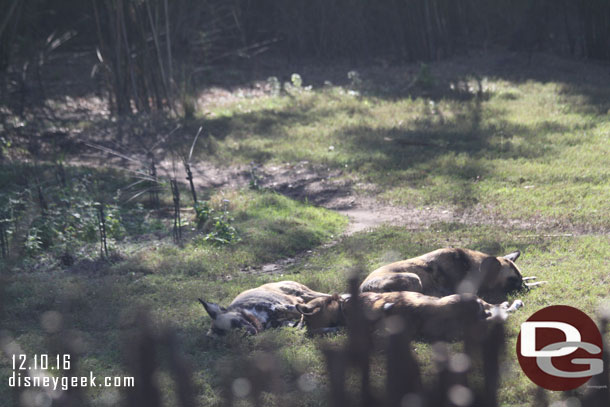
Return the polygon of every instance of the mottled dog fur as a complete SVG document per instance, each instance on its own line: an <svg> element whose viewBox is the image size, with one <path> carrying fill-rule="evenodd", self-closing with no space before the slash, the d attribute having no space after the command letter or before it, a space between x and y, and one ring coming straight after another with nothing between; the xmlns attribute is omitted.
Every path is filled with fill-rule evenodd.
<svg viewBox="0 0 610 407"><path fill-rule="evenodd" d="M221 335L232 329L240 328L251 334L256 334L267 328L285 325L300 318L300 313L296 310L295 305L303 304L316 298L327 297L330 295L314 291L302 284L291 281L283 281L274 283L265 284L259 287L245 291L238 295L227 308L222 307L217 304L198 299L212 319L212 325L209 334Z"/></svg>
<svg viewBox="0 0 610 407"><path fill-rule="evenodd" d="M521 307L522 303L518 300L511 305L504 303L498 306L490 304L473 295L452 295L439 298L430 296L415 292L398 292L378 293L368 292L359 294L363 313L373 327L379 322L389 317L399 316L401 321L411 334L425 337L429 339L447 338L458 332L467 320L473 321L489 319L493 317L505 318L507 314ZM297 310L303 314L306 325L311 332L324 332L328 329L346 325L349 318L353 302L349 296L333 296L314 299L306 304L300 304L296 305Z"/></svg>
<svg viewBox="0 0 610 407"><path fill-rule="evenodd" d="M518 251L502 257L497 257L473 250L457 248L444 248L414 258L385 265L377 269L367 276L360 286L360 292L371 292L413 291L433 296L440 297L461 292L470 292L492 301L499 302L504 301L506 293L523 287L523 278L521 272L513 262L521 255Z"/></svg>

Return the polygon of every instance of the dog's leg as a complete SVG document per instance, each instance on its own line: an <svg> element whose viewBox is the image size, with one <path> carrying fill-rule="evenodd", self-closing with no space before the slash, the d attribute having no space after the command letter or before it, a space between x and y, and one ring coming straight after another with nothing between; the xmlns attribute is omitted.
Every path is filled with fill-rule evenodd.
<svg viewBox="0 0 610 407"><path fill-rule="evenodd" d="M511 304L507 301L504 302L498 305L494 305L487 303L482 300L478 300L483 304L485 311L486 319L497 318L504 321L508 318L508 314L513 313L524 306L524 302L518 299Z"/></svg>
<svg viewBox="0 0 610 407"><path fill-rule="evenodd" d="M304 315L301 315L301 316L300 320L292 325L291 326L295 328L301 329L305 328Z"/></svg>
<svg viewBox="0 0 610 407"><path fill-rule="evenodd" d="M525 283L525 285L526 287L531 288L548 283L548 281L537 281L539 282Z"/></svg>
<svg viewBox="0 0 610 407"><path fill-rule="evenodd" d="M514 301L506 310L508 313L512 313L525 306L522 300L518 299Z"/></svg>
<svg viewBox="0 0 610 407"><path fill-rule="evenodd" d="M523 301L519 299L517 299L511 304L507 301L504 302L498 306L500 308L508 313L512 313L523 307L524 305Z"/></svg>

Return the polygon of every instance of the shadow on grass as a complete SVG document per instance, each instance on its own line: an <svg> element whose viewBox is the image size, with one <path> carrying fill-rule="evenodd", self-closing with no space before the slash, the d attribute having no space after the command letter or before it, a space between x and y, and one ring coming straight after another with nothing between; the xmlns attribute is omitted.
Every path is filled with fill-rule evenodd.
<svg viewBox="0 0 610 407"><path fill-rule="evenodd" d="M9 331L28 354L53 353L59 336L80 349L80 368L100 376L134 374L125 367L129 349L125 341L138 328L137 309L148 308L160 322L159 327L169 324L176 329L180 344L195 373L195 391L200 399L217 397L223 385L220 379L225 365L231 358L246 358L271 347L277 349L287 373L281 380L291 394L296 379L303 373L321 372L323 362L316 348L318 342L307 337L299 331L283 329L266 332L259 337L244 337L240 332L216 341L205 336L210 320L195 298L206 295L226 306L238 292L281 277L238 277L230 281L215 281L203 276L183 276L170 271L167 275L137 277L106 275L94 278L41 273L26 274L2 285L0 305L6 305L7 311L2 316L3 335ZM346 255L352 263L364 264L366 270L372 270L382 263L419 255L442 246L468 247L496 255L503 255L515 249L522 250L526 261L532 264L532 253L553 255L554 251L541 247L541 243L558 243L557 249L562 249L562 242L543 238L543 242L520 238L517 232L494 228L453 224L435 224L428 230L414 232L398 228L384 227L371 232L354 235L312 256L284 279L293 279L309 284L316 281L318 290L332 292L342 288L351 266L342 260ZM58 311L64 320L59 332L45 332L44 314L50 310ZM571 258L576 268L581 267L581 253L575 253ZM518 295L531 307L532 293L523 293ZM531 275L532 270L525 266L521 271ZM162 386L170 386L174 382L160 381ZM576 240L570 247L581 247ZM516 335L518 328L508 328ZM539 266L548 260L537 260ZM341 341L341 336L330 339ZM521 311L516 318L525 316ZM574 289L572 295L580 295Z"/></svg>
<svg viewBox="0 0 610 407"><path fill-rule="evenodd" d="M492 159L532 159L553 155L558 147L553 144L552 135L587 128L579 125L569 127L558 122L549 120L530 126L515 123L504 118L506 112L500 109L489 107L484 104L485 97L475 96L473 100L463 101L451 106L456 110L454 115L447 118L433 107L425 109L423 115L407 123L388 127L384 122L382 126L368 122L360 125L342 125L330 135L329 139L339 142L343 153L347 155L350 168L358 171L367 180L386 187L405 181L413 187L422 187L436 179L454 189L453 202L462 206L475 205L479 200L474 183L494 173ZM348 115L353 108L349 103L331 110L318 108L314 103L302 104L286 104L278 111L268 109L207 120L207 126L216 130L219 138L223 138L230 134L236 139L245 139L251 133L261 141L233 151L234 156L263 163L273 158L285 159L280 148L275 155L269 143L287 143L282 138L286 137L294 143L307 141L291 137L291 131L326 118ZM331 158L323 158L319 163L343 168L343 161ZM512 141L516 135L524 142ZM360 112L371 117L372 111Z"/></svg>
<svg viewBox="0 0 610 407"><path fill-rule="evenodd" d="M492 159L533 159L552 156L558 151L552 134L588 129L586 125L567 126L552 117L533 126L520 123L500 109L493 109L488 102L492 98L509 101L526 97L520 92L506 91L498 92L486 84L487 79L525 85L531 80L539 84L556 83L559 88L553 95L557 101L540 101L568 106L569 112L590 115L606 114L609 108L610 79L602 66L539 55L530 63L518 55L503 53L478 56L471 59L457 58L430 64L431 83L422 84L416 79L422 74L420 65L379 67L362 65L361 75L364 81L358 86L350 84L344 71L342 80L333 75L349 66L338 64L334 69L312 65L304 68L304 81L321 87L326 74L338 79L335 84L358 88L368 104L421 100L424 106L418 117L404 124L390 125L391 120L374 122L374 106L366 106L357 94L351 103L321 89L322 97L282 98L276 107L249 110L233 109L231 114L195 120L187 123L165 117L151 118L145 116L122 120L112 124L102 118L88 122L86 131L94 141L147 162L146 154L156 145L155 156L157 160L186 155L199 126L205 129L195 151L196 159L233 160L259 163L302 160L337 168L349 167L348 171L356 170L367 180L387 187L399 184L408 188L437 187L440 201L445 200L447 191L453 191L448 201L463 206L475 205L480 199L476 182L494 174ZM90 152L98 155L73 137L49 132L30 138L31 151L41 159L52 159L66 152L76 157ZM326 131L315 123L334 123L328 140L340 140L343 155L321 156L319 149L323 139L308 140L307 132ZM273 65L262 70L249 72L248 79L227 80L223 85L228 88L251 85L252 81L263 80L275 69L279 76L298 69L294 66ZM179 124L183 127L163 143L157 144ZM456 114L444 116L441 105L450 107ZM352 117L362 118L359 124L349 118L343 126L337 121ZM572 145L582 143L585 138L575 137ZM100 165L110 162L100 159Z"/></svg>

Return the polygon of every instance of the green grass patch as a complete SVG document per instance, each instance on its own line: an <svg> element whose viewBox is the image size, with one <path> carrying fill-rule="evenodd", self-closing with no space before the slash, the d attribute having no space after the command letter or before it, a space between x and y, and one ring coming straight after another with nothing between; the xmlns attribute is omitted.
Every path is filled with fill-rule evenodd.
<svg viewBox="0 0 610 407"><path fill-rule="evenodd" d="M534 275L550 283L542 288L518 295L526 306L509 320L506 362L500 393L501 405L531 405L534 386L519 370L514 350L519 324L540 308L555 304L573 305L593 316L601 302L608 299L607 285L610 280L607 264L610 242L606 236L552 237L536 236L520 230L506 230L493 227L438 224L426 231L409 231L399 228L386 227L346 238L330 248L318 249L313 254L286 271L284 275L246 275L239 271L244 257L257 252L256 245L241 247L244 243L211 251L198 247L148 249L97 275L53 273L26 273L9 278L4 290L5 304L10 311L5 313L3 328L10 332L28 354L48 352L48 336L40 326L40 314L51 309L63 313L65 330L82 343L81 369L93 369L99 375L128 375L124 364L125 338L134 325L134 310L143 307L150 309L158 322L167 321L177 329L182 347L194 368L197 397L201 405L220 405L221 371L229 366L237 375L244 359L272 350L283 371L284 392L280 395L269 395L266 405L319 405L325 403L324 361L318 350L319 339L307 338L303 331L287 328L267 331L256 337L231 336L219 342L205 337L210 321L196 299L201 296L226 306L239 292L266 282L290 279L305 283L316 289L329 292L342 291L354 266L360 265L369 271L387 262L414 256L442 246L464 246L500 255L518 249L523 252L518 264L525 275ZM247 226L264 225L252 239L299 240L302 232L312 239L328 239L331 229L335 234L344 221L327 213L273 194L249 192L235 207L237 228L245 232ZM290 217L312 226L294 235L277 234L272 226L281 224ZM430 347L423 343L415 343L416 355L424 364L424 377L431 377ZM298 390L298 381L304 373L317 384L314 391L304 393ZM378 355L372 371L382 390L383 355ZM174 385L169 377L159 379L171 400ZM7 356L2 356L1 381L5 383L9 373ZM144 263L148 273L129 271L130 264ZM341 333L326 339L340 344L345 334ZM94 400L104 395L96 390L87 390ZM323 221L328 222L325 237L314 237L321 233ZM2 387L2 398L8 400L8 389Z"/></svg>
<svg viewBox="0 0 610 407"><path fill-rule="evenodd" d="M513 79L491 74L483 80L481 96L474 90L466 91L450 84L472 84L474 79L450 74L442 62L435 66L441 73L432 92L406 92L388 95L383 82L366 81L359 94L342 87L326 87L284 96L243 99L216 107L207 105L211 118L205 122L215 141L214 155L221 162L291 162L304 160L341 169L377 186L381 197L405 205L447 205L467 208L478 204L490 214L522 219L539 218L566 225L585 225L598 228L610 226L610 199L608 155L610 151L610 121L603 98L610 96L610 84L603 81L594 85L582 83L575 78L542 81ZM407 78L392 77L395 89L404 89Z"/></svg>

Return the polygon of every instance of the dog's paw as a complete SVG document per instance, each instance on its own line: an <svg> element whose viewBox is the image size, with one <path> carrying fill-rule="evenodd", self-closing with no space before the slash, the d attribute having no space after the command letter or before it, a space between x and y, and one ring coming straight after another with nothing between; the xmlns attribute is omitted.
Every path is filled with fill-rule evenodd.
<svg viewBox="0 0 610 407"><path fill-rule="evenodd" d="M522 300L518 299L514 301L511 306L506 309L506 311L510 313L514 312L523 307L524 307L524 304Z"/></svg>
<svg viewBox="0 0 610 407"><path fill-rule="evenodd" d="M501 305L495 306L489 310L486 314L486 320L491 321L498 321L503 322L507 320L508 314L506 308L503 307L503 304L499 304Z"/></svg>

